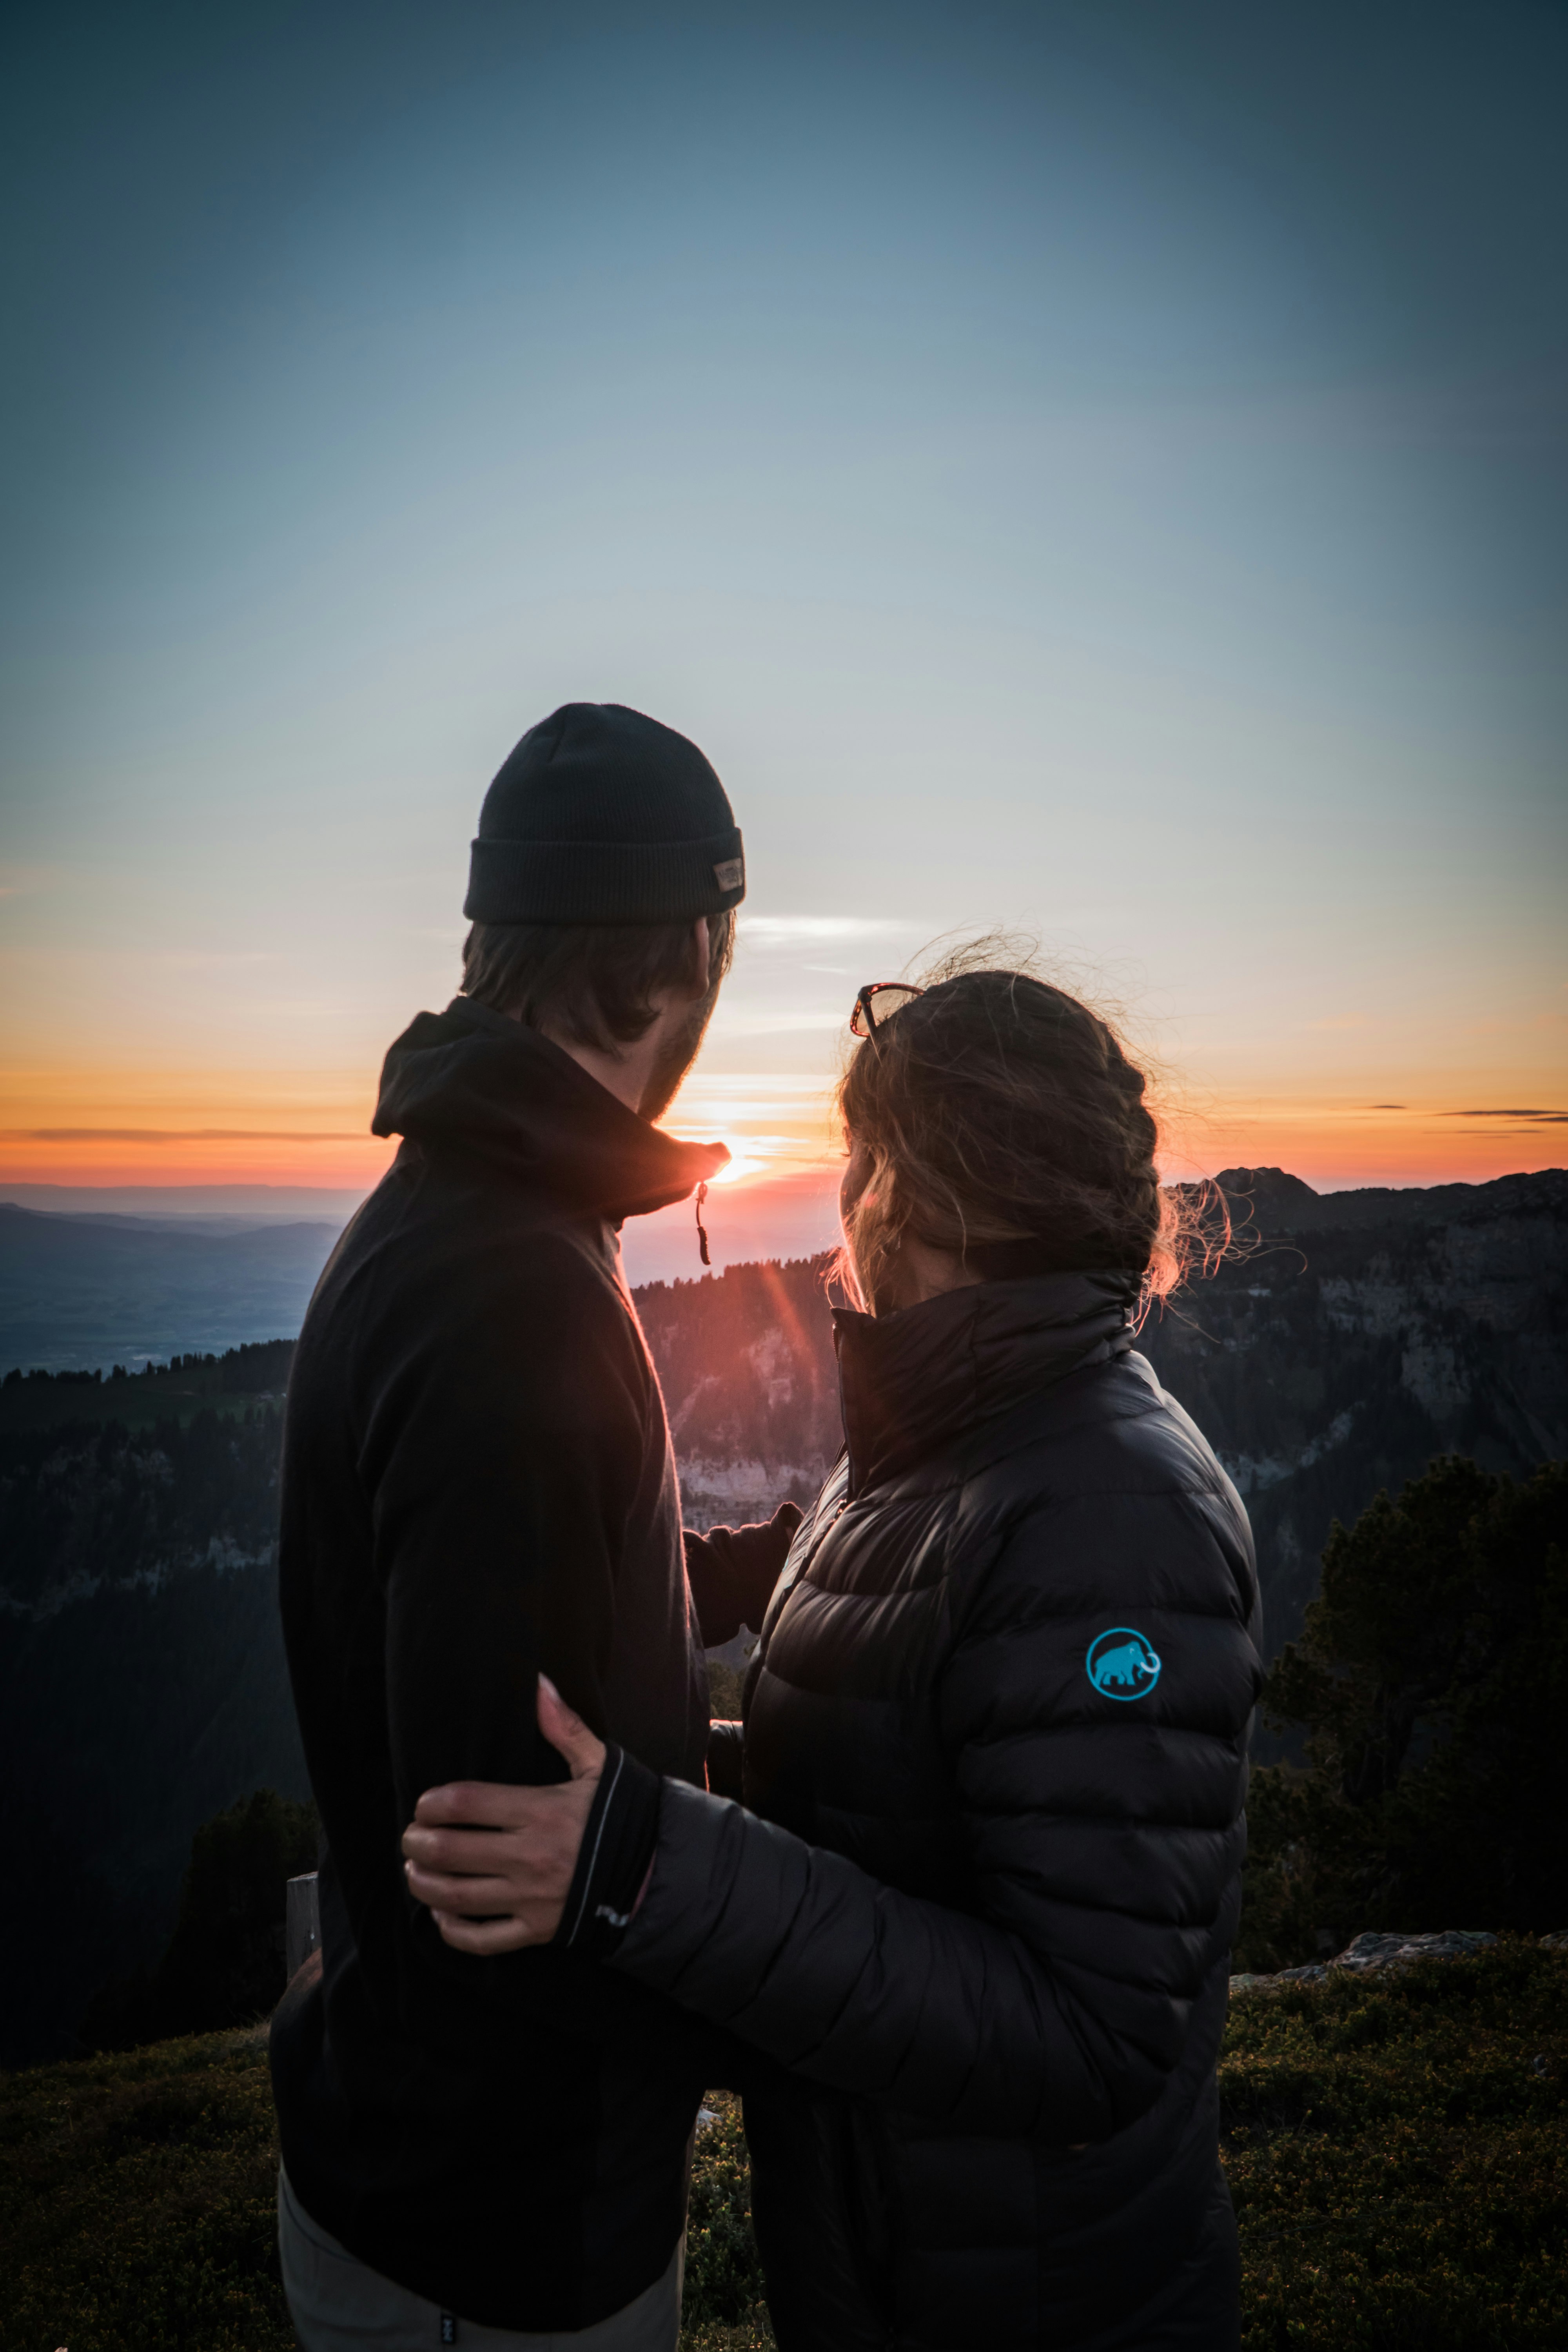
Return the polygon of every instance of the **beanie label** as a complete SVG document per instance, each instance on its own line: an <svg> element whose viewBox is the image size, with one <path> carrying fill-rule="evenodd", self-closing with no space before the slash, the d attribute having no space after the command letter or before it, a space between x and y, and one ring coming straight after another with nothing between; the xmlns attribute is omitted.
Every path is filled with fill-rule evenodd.
<svg viewBox="0 0 1568 2352"><path fill-rule="evenodd" d="M716 885L721 891L727 891L742 887L744 873L743 858L736 858L715 864L712 869Z"/></svg>

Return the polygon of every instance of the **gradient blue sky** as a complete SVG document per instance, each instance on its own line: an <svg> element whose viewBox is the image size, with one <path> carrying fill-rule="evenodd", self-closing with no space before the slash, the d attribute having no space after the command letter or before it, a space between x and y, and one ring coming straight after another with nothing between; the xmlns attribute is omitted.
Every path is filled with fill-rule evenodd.
<svg viewBox="0 0 1568 2352"><path fill-rule="evenodd" d="M855 6L351 5L52 9L10 22L5 173L4 967L11 1012L0 1179L369 1181L381 1158L362 1138L381 1049L415 1010L453 991L467 846L484 783L522 727L570 697L628 700L691 732L721 767L746 834L752 877L742 956L684 1124L729 1134L771 1169L816 1152L847 995L950 927L1026 925L1174 1071L1173 1167L1281 1160L1321 1183L1425 1181L1561 1160L1568 984L1562 916L1568 458L1568 15L1547 5L1094 5Z"/></svg>

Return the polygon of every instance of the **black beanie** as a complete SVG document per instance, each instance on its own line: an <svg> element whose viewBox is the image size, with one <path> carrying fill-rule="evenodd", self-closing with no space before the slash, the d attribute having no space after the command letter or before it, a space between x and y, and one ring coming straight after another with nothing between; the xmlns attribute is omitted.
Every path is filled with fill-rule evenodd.
<svg viewBox="0 0 1568 2352"><path fill-rule="evenodd" d="M571 702L526 732L495 777L482 804L464 912L470 920L504 924L652 925L684 921L726 910L744 898L743 845L721 782L704 755L682 735L625 706Z"/></svg>

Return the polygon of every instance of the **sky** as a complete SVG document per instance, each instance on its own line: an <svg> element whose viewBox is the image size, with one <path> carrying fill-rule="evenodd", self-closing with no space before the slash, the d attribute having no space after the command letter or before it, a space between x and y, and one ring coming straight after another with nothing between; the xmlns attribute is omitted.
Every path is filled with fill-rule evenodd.
<svg viewBox="0 0 1568 2352"><path fill-rule="evenodd" d="M933 939L1003 928L1123 1023L1152 1074L1172 1178L1267 1163L1325 1187L1479 1179L1564 1160L1568 972L1562 913L1568 700L1568 14L1552 5L1124 0L900 5L69 5L10 16L0 131L6 341L0 451L0 961L5 998L0 1194L5 1184L368 1187L388 1157L366 1132L382 1053L416 1011L456 992L468 846L486 782L522 730L567 698L626 701L689 733L719 767L746 836L750 884L734 974L671 1127L730 1140L751 1218L815 1185L837 1146L827 1103L857 986L913 969Z"/></svg>

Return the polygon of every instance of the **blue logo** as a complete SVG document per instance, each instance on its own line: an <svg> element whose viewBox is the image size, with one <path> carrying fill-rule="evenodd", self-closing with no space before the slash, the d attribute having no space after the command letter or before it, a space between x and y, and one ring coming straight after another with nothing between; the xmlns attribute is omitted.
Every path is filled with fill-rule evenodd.
<svg viewBox="0 0 1568 2352"><path fill-rule="evenodd" d="M1133 1629L1117 1626L1100 1634L1090 1645L1086 1657L1086 1670L1092 1685L1102 1695L1123 1703L1140 1698L1155 1687L1163 1663L1145 1636Z"/></svg>

